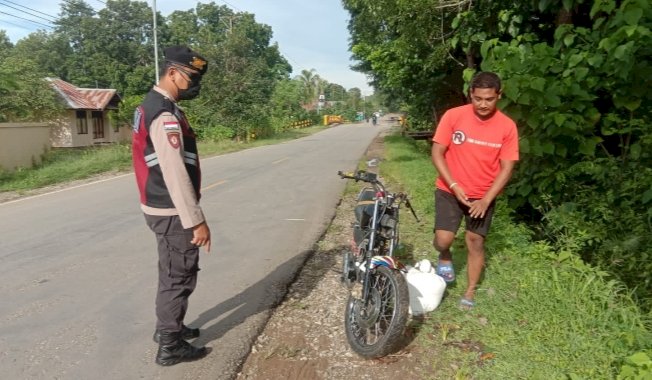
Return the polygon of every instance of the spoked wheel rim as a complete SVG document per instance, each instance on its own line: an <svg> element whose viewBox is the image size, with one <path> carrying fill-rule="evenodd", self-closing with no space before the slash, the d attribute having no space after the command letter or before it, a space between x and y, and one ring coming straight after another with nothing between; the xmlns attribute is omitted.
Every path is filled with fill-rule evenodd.
<svg viewBox="0 0 652 380"><path fill-rule="evenodd" d="M353 309L357 324L363 329L369 329L375 324L381 312L381 294L375 289L370 289L370 294L366 306L363 300L357 299L354 302Z"/></svg>
<svg viewBox="0 0 652 380"><path fill-rule="evenodd" d="M377 271L376 274L371 276L370 291L366 302L361 299L353 298L348 306L352 309L349 315L352 336L360 346L373 346L383 341L389 331L396 316L397 306L396 288L394 284L383 271Z"/></svg>

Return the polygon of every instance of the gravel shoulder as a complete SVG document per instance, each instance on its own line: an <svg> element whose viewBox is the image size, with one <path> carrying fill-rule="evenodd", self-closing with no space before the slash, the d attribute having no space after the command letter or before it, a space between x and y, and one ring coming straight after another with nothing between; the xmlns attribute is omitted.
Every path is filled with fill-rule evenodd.
<svg viewBox="0 0 652 380"><path fill-rule="evenodd" d="M407 380L425 379L432 370L429 358L433 353L426 352L414 342L418 325L417 321L411 321L406 331L402 350L381 359L367 360L360 357L351 350L346 339L344 328L344 309L349 292L340 282L342 254L350 246L351 226L355 196L344 196L328 229L299 273L296 280L289 288L285 299L277 306L264 329L253 345L250 353L237 376L238 380L281 379L398 379ZM368 149L365 160L382 159L382 136L379 136Z"/></svg>

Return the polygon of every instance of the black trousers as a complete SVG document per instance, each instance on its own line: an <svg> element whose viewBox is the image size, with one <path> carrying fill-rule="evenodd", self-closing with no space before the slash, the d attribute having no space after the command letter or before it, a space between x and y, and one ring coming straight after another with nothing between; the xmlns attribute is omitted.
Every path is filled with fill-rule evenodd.
<svg viewBox="0 0 652 380"><path fill-rule="evenodd" d="M156 299L156 314L157 318L156 329L164 331L181 331L188 305L188 299L196 287L198 267L199 249L191 243L193 236L192 229L184 229L178 216L155 216L144 214L147 224L156 236L158 247L158 289Z"/></svg>

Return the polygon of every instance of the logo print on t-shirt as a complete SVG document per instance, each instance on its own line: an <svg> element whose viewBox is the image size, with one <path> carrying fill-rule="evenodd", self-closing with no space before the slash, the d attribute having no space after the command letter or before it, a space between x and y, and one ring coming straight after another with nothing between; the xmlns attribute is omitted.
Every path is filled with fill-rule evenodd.
<svg viewBox="0 0 652 380"><path fill-rule="evenodd" d="M455 131L452 136L452 142L457 145L463 144L466 139L464 132L460 131Z"/></svg>

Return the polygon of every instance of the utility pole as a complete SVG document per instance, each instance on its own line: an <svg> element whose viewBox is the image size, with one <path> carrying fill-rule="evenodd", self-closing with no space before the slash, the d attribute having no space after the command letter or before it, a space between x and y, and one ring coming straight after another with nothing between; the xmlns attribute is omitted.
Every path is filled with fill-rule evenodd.
<svg viewBox="0 0 652 380"><path fill-rule="evenodd" d="M157 31L157 19L156 0L152 0L153 4L153 35L154 51L155 67L155 71L156 85L159 81L159 63L158 54Z"/></svg>

